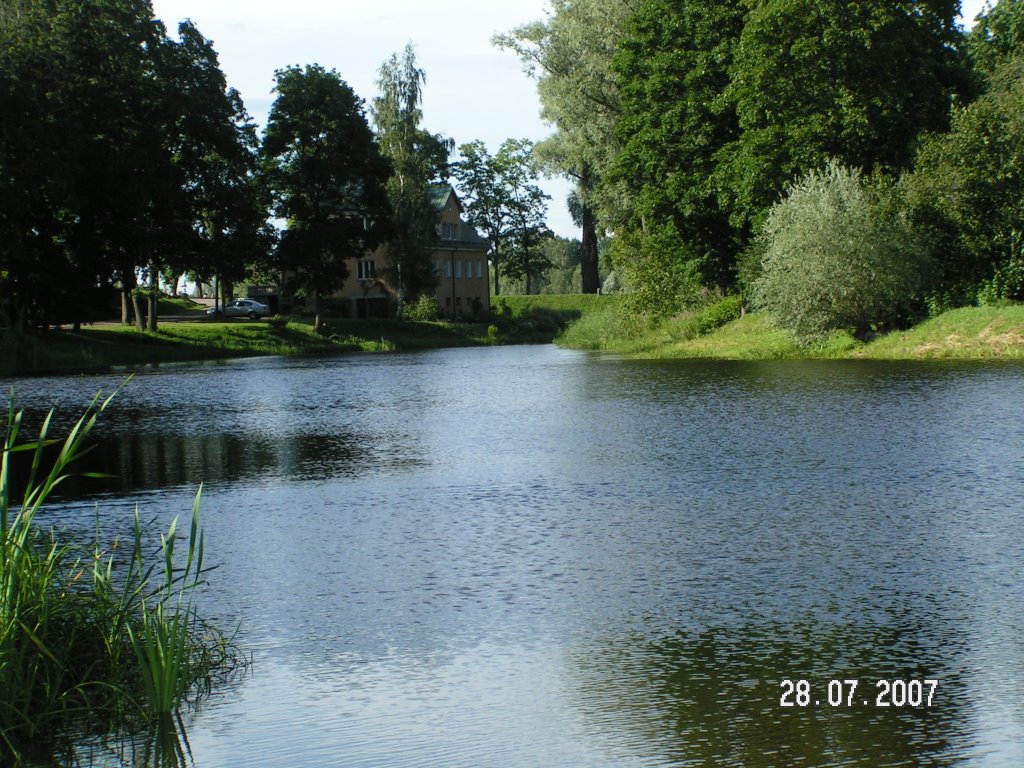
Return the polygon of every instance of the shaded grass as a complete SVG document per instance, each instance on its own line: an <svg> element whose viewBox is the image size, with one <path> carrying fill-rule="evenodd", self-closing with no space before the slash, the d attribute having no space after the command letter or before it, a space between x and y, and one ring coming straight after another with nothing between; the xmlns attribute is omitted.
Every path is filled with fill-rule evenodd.
<svg viewBox="0 0 1024 768"><path fill-rule="evenodd" d="M373 352L382 351L411 351L447 347L477 346L487 343L487 324L384 320L378 319L364 320L328 319L325 323L330 337L334 339L333 343L347 349Z"/></svg>
<svg viewBox="0 0 1024 768"><path fill-rule="evenodd" d="M574 323L593 313L618 302L619 297L584 294L544 294L536 295L492 297L491 304L493 330L489 333L490 343L550 343Z"/></svg>
<svg viewBox="0 0 1024 768"><path fill-rule="evenodd" d="M52 330L40 335L0 334L0 375L15 375L106 370L116 366L131 366L186 361L274 355L326 355L357 351L407 351L445 347L481 345L494 342L488 338L487 324L333 319L326 320L326 335L317 334L310 324L282 318L274 318L268 321L179 322L162 324L156 333L141 332L133 327L114 325L87 327L78 332L67 330Z"/></svg>
<svg viewBox="0 0 1024 768"><path fill-rule="evenodd" d="M280 327L263 322L200 322L196 323L166 323L154 334L139 331L133 327L114 325L83 328L80 332L66 331L50 331L41 335L7 334L0 336L0 375L12 375L107 370L115 366L130 366L183 361L267 355L321 354L343 351L347 348L315 334L309 326L292 322Z"/></svg>
<svg viewBox="0 0 1024 768"><path fill-rule="evenodd" d="M193 314L200 318L204 317L207 309L205 305L195 302L188 298L171 296L162 296L158 301L158 315L182 315Z"/></svg>

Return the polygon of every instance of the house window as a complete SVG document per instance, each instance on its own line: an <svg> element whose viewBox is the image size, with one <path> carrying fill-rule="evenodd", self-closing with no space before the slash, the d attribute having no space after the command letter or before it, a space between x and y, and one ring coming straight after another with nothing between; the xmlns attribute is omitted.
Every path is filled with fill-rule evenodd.
<svg viewBox="0 0 1024 768"><path fill-rule="evenodd" d="M455 260L455 278L462 278L462 260Z"/></svg>
<svg viewBox="0 0 1024 768"><path fill-rule="evenodd" d="M445 262L445 266L444 275L446 278L450 278L451 274L452 264L450 260Z"/></svg>
<svg viewBox="0 0 1024 768"><path fill-rule="evenodd" d="M440 261L435 259L434 262L434 271L435 275L440 275L441 273Z"/></svg>
<svg viewBox="0 0 1024 768"><path fill-rule="evenodd" d="M453 223L443 222L441 226L442 229L441 236L443 240L456 240L458 237L458 225Z"/></svg>
<svg viewBox="0 0 1024 768"><path fill-rule="evenodd" d="M450 310L451 304L451 297L445 297L445 304L446 310Z"/></svg>
<svg viewBox="0 0 1024 768"><path fill-rule="evenodd" d="M482 260L477 260L476 277L481 279L483 276L483 264Z"/></svg>
<svg viewBox="0 0 1024 768"><path fill-rule="evenodd" d="M461 301L461 297L456 297L455 301L456 305L461 307L462 302Z"/></svg>
<svg viewBox="0 0 1024 768"><path fill-rule="evenodd" d="M375 262L372 260L360 260L357 265L357 278L360 280L369 280L375 278Z"/></svg>

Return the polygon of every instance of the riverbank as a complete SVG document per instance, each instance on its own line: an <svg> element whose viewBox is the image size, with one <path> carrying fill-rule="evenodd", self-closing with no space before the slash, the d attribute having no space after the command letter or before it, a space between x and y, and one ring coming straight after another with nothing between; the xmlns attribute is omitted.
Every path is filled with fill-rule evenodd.
<svg viewBox="0 0 1024 768"><path fill-rule="evenodd" d="M325 335L315 333L308 318L276 318L258 321L240 320L213 322L205 320L205 311L182 299L162 302L162 312L172 312L174 322L161 322L157 333L141 332L135 328L111 324L85 327L78 331L54 329L38 334L0 334L0 376L11 376L101 371L120 366L158 365L164 363L275 355L327 355L358 351L386 352L500 344L549 343L571 323L613 301L609 297L544 295L499 297L492 301L492 316L488 322L468 323L327 319Z"/></svg>
<svg viewBox="0 0 1024 768"><path fill-rule="evenodd" d="M156 333L141 332L134 328L114 325L86 327L80 331L52 330L38 335L0 336L0 375L21 375L97 371L117 367L200 360L273 355L321 355L363 350L382 351L468 345L486 342L486 327L388 321L328 321L326 335L316 334L307 322L226 321L163 323Z"/></svg>
<svg viewBox="0 0 1024 768"><path fill-rule="evenodd" d="M569 348L599 350L641 358L668 359L691 358L734 359L961 359L1024 358L1024 305L958 308L929 319L906 331L895 331L863 343L847 333L836 333L816 345L801 347L791 334L773 327L762 313L749 313L739 318L739 305L735 299L726 299L699 312L683 313L653 325L628 315L622 302L611 302L587 314L559 337L558 344Z"/></svg>
<svg viewBox="0 0 1024 768"><path fill-rule="evenodd" d="M210 322L202 320L162 324L155 334L117 325L86 327L80 331L52 330L40 335L0 335L0 376L86 372L174 362L272 355L326 355L357 351L384 352L500 344L556 342L566 348L604 351L643 358L776 359L961 359L1024 358L1024 305L960 308L932 318L907 331L892 332L865 344L842 332L812 347L800 347L792 336L771 326L764 315L751 312L740 318L738 299L728 299L693 313L684 313L652 325L627 314L621 296L544 295L495 297L490 322L477 324L383 320L327 320L327 335L316 335L308 321L287 320Z"/></svg>

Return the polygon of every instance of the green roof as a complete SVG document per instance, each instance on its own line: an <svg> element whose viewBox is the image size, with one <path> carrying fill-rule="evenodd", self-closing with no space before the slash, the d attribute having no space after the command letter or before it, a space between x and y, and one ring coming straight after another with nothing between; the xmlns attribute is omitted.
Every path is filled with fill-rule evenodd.
<svg viewBox="0 0 1024 768"><path fill-rule="evenodd" d="M429 195L431 203L435 210L442 211L451 196L456 196L453 188L447 184L437 184L429 187Z"/></svg>
<svg viewBox="0 0 1024 768"><path fill-rule="evenodd" d="M473 226L464 221L460 214L457 239L441 239L436 247L440 249L451 248L487 251L489 247L489 242L479 235ZM447 184L439 184L430 186L429 191L431 204L438 213L442 212L450 199L454 197L458 203L461 211L461 202L452 186Z"/></svg>

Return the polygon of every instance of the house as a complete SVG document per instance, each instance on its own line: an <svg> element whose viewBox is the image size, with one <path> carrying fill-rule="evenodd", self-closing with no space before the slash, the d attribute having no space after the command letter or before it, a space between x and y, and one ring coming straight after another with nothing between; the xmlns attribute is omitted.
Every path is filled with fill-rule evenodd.
<svg viewBox="0 0 1024 768"><path fill-rule="evenodd" d="M442 314L449 318L476 317L486 312L489 306L489 277L487 261L488 243L463 218L463 206L451 185L436 185L430 189L431 201L438 216L437 239L431 256L438 279L435 295ZM386 248L382 247L348 263L349 275L337 297L342 300L342 310L350 317L361 319L390 316L397 301L397 291L385 279Z"/></svg>

